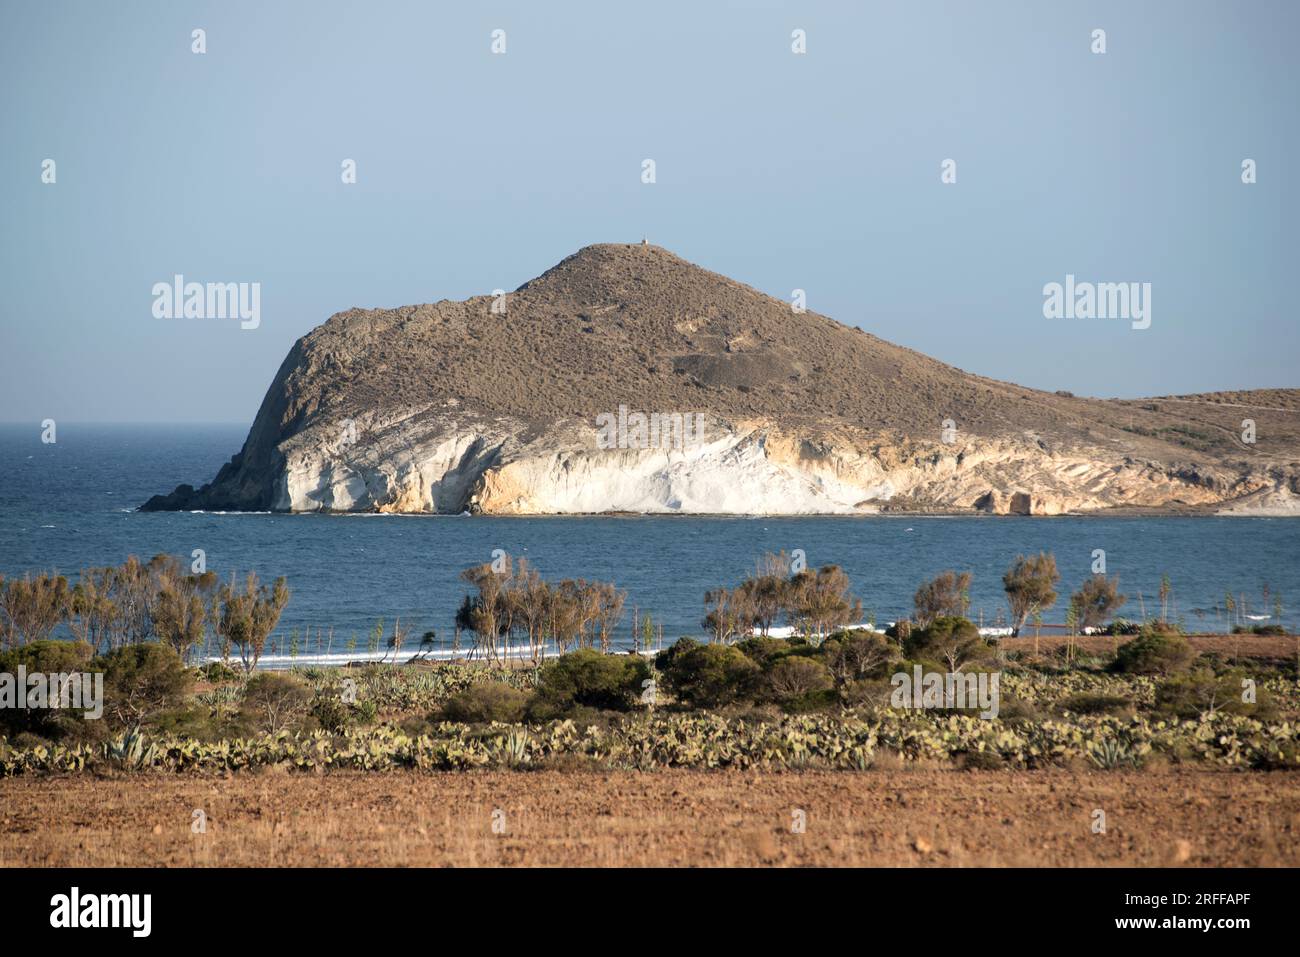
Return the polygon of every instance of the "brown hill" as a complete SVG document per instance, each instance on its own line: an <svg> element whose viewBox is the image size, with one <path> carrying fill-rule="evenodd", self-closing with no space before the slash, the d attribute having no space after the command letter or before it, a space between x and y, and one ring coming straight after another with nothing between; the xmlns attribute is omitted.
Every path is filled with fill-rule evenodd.
<svg viewBox="0 0 1300 957"><path fill-rule="evenodd" d="M1061 497L1062 508L1208 506L1251 494L1293 494L1300 469L1300 390L1221 393L1130 401L1083 398L1047 393L973 375L815 313L796 313L789 304L696 266L656 246L605 244L586 247L500 300L488 296L387 310L351 310L336 315L296 343L269 390L242 452L201 492L183 486L145 508L338 508L342 499L312 489L364 483L366 494L344 496L343 507L379 508L412 502L403 470L421 472L415 509L473 508L498 469L549 446L568 447L554 430L627 405L642 410L700 411L736 437L760 427L769 445L777 436L798 441L790 467L807 471L811 460L837 456L836 469L869 454L893 487L876 504L905 499L946 508L972 506L983 474L943 487L938 475L891 473L915 458L954 453L958 468L981 445L990 462L1015 463L1013 488L987 483L994 494L1033 493L1033 455L1053 460L1051 488L1059 493L1063 460L1150 472L1199 492L1185 497L1163 493L1149 499L1099 486ZM426 456L469 428L474 440L438 476L419 455L396 462L394 449L424 445ZM343 454L332 437L342 422L359 423L362 437ZM436 488L458 469L465 501L439 500ZM1254 418L1259 442L1241 442L1242 418ZM943 420L953 420L958 442L942 442ZM295 492L293 478L305 470L313 476ZM550 500L533 488L520 493L530 501Z"/></svg>

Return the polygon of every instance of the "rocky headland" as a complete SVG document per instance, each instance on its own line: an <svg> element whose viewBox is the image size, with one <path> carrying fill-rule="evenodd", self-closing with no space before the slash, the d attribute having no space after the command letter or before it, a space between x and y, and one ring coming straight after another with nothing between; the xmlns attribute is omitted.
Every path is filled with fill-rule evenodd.
<svg viewBox="0 0 1300 957"><path fill-rule="evenodd" d="M1300 390L1279 389L1128 400L1090 398L1038 391L968 373L697 267L657 246L605 244L586 247L508 295L337 314L295 343L271 384L243 447L209 484L152 497L144 510L242 510L518 514L608 513L859 514L887 511L1045 515L1121 510L1300 515ZM1254 421L1256 442L1242 441L1243 419Z"/></svg>

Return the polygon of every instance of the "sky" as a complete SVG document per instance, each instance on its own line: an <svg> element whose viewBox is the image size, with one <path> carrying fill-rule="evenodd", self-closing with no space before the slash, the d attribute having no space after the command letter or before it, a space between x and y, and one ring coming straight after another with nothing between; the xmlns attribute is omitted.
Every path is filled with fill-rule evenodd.
<svg viewBox="0 0 1300 957"><path fill-rule="evenodd" d="M1178 2L584 3L3 2L0 15L0 421L250 422L292 342L338 311L458 299L516 287L588 243L649 241L784 300L805 289L808 308L977 374L1080 395L1128 396L1297 386L1296 193L1300 4ZM1077 281L1151 283L1151 323L1044 317L1044 285ZM258 283L261 322L155 317L154 287L179 273L188 281ZM1242 183L1243 160L1255 160L1256 183ZM793 30L805 31L806 54L792 52ZM655 183L642 183L643 160L655 160ZM505 30L505 53L492 52L493 30ZM956 161L956 182L942 182L942 163ZM205 30L206 53L194 53L193 30ZM346 159L356 162L356 183L342 182ZM1105 30L1105 53L1092 52L1096 29Z"/></svg>

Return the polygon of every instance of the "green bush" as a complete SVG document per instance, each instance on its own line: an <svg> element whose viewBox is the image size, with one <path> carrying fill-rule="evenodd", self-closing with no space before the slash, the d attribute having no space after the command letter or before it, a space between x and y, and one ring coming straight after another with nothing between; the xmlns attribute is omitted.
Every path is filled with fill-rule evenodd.
<svg viewBox="0 0 1300 957"><path fill-rule="evenodd" d="M650 678L649 667L640 656L604 654L594 649L579 649L545 665L540 669L536 693L530 707L533 716L542 720L563 715L575 707L583 707L607 710L627 711L640 701L644 682Z"/></svg>
<svg viewBox="0 0 1300 957"><path fill-rule="evenodd" d="M15 673L20 664L25 667L28 673L38 672L47 673L63 673L75 671L85 671L93 657L93 650L89 644L80 641L38 640L0 653L0 673Z"/></svg>
<svg viewBox="0 0 1300 957"><path fill-rule="evenodd" d="M889 625L885 629L885 636L889 639L901 645L906 641L915 627L914 623L907 619L902 619Z"/></svg>
<svg viewBox="0 0 1300 957"><path fill-rule="evenodd" d="M855 630L836 633L822 643L818 650L820 660L829 669L837 684L843 685L863 679L883 677L890 669L897 656L895 646L880 634L863 630Z"/></svg>
<svg viewBox="0 0 1300 957"><path fill-rule="evenodd" d="M260 731L273 734L294 727L309 713L313 702L314 694L309 684L293 675L264 672L253 675L246 684L241 716Z"/></svg>
<svg viewBox="0 0 1300 957"><path fill-rule="evenodd" d="M1269 624L1265 625L1241 626L1243 625L1234 626L1232 630L1232 634L1251 634L1263 636L1285 636L1287 632L1284 626L1277 624Z"/></svg>
<svg viewBox="0 0 1300 957"><path fill-rule="evenodd" d="M959 767L963 770L997 770L1005 767L1005 762L999 754L993 751L983 750L970 750L958 756Z"/></svg>
<svg viewBox="0 0 1300 957"><path fill-rule="evenodd" d="M214 661L203 665L197 669L200 675L206 680L212 683L223 683L238 680L239 674L221 661Z"/></svg>
<svg viewBox="0 0 1300 957"><path fill-rule="evenodd" d="M192 673L173 649L165 645L151 642L122 647L93 660L90 667L104 673L105 716L113 724L122 728L144 724L162 713L182 706L192 684Z"/></svg>
<svg viewBox="0 0 1300 957"><path fill-rule="evenodd" d="M662 671L667 670L677 658L700 646L700 642L692 637L682 636L676 642L661 651L652 660L656 669Z"/></svg>
<svg viewBox="0 0 1300 957"><path fill-rule="evenodd" d="M493 722L516 723L523 719L529 698L527 694L502 682L486 681L474 685L452 696L443 706L442 713L445 720L466 723L486 723Z"/></svg>
<svg viewBox="0 0 1300 957"><path fill-rule="evenodd" d="M719 644L702 645L690 639L681 639L656 663L663 671L669 690L683 702L693 707L715 708L743 700L750 700L757 689L761 668L737 647Z"/></svg>
<svg viewBox="0 0 1300 957"><path fill-rule="evenodd" d="M48 748L54 743L52 740L30 732L23 732L7 740L8 747L19 750L32 749L42 747Z"/></svg>
<svg viewBox="0 0 1300 957"><path fill-rule="evenodd" d="M1185 670L1195 658L1195 653L1185 638L1177 634L1145 633L1119 647L1114 664L1115 671L1132 674L1174 674Z"/></svg>
<svg viewBox="0 0 1300 957"><path fill-rule="evenodd" d="M913 629L903 641L903 649L908 658L948 662L950 655L959 664L984 651L988 646L979 633L977 626L966 618L954 616L943 616L935 619L927 628Z"/></svg>
<svg viewBox="0 0 1300 957"><path fill-rule="evenodd" d="M1031 722L1036 723L1042 720L1042 715L1033 702L1010 694L1002 693L1000 697L999 719L1005 722Z"/></svg>
<svg viewBox="0 0 1300 957"><path fill-rule="evenodd" d="M205 707L190 707L170 710L157 715L150 723L151 730L158 734L209 742L235 737L240 737L253 733L253 727L243 721L240 715L220 715Z"/></svg>
<svg viewBox="0 0 1300 957"><path fill-rule="evenodd" d="M17 685L18 667L24 667L27 674L83 674L94 670L90 665L93 654L91 646L83 642L52 640L38 640L16 648L0 653L0 674L12 675L13 704L25 699L27 689ZM72 722L83 723L80 713L53 708L4 707L0 707L0 735L11 737L26 733L52 740L62 738L66 732L75 728Z"/></svg>
<svg viewBox="0 0 1300 957"><path fill-rule="evenodd" d="M1121 715L1134 712L1134 704L1130 699L1113 695L1082 693L1065 697L1057 702L1057 711L1080 715Z"/></svg>
<svg viewBox="0 0 1300 957"><path fill-rule="evenodd" d="M333 733L342 733L354 724L353 709L336 694L326 693L318 695L312 703L311 712L321 729Z"/></svg>
<svg viewBox="0 0 1300 957"><path fill-rule="evenodd" d="M840 703L847 708L882 709L889 708L894 687L888 679L862 679L843 685L839 690Z"/></svg>
<svg viewBox="0 0 1300 957"><path fill-rule="evenodd" d="M1154 708L1158 713L1171 715L1183 719L1193 719L1212 711L1240 715L1255 715L1259 708L1268 704L1261 695L1255 702L1243 701L1243 674L1237 671L1216 676L1210 669L1199 668L1189 673L1172 677L1162 681L1156 686Z"/></svg>
<svg viewBox="0 0 1300 957"><path fill-rule="evenodd" d="M771 660L790 653L792 649L791 644L786 640L779 638L760 636L755 636L736 643L735 647L756 663L762 665Z"/></svg>
<svg viewBox="0 0 1300 957"><path fill-rule="evenodd" d="M371 725L377 718L379 707L375 698L366 696L352 703L344 701L338 689L322 689L317 691L309 712L322 730L334 733L341 733L359 726Z"/></svg>
<svg viewBox="0 0 1300 957"><path fill-rule="evenodd" d="M834 685L834 680L829 669L821 662L802 657L789 656L777 659L768 667L763 676L764 689L772 699L784 705L799 704L818 693L830 690Z"/></svg>
<svg viewBox="0 0 1300 957"><path fill-rule="evenodd" d="M1156 635L1174 635L1185 636L1185 630L1179 623L1152 618L1141 625L1138 632L1139 636Z"/></svg>

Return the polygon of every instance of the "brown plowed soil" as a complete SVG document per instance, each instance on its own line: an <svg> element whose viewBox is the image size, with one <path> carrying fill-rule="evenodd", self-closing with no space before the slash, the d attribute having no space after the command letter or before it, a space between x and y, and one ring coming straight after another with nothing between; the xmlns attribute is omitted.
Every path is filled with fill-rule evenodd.
<svg viewBox="0 0 1300 957"><path fill-rule="evenodd" d="M450 774L386 773L313 776L274 772L217 777L52 777L0 780L0 863L5 866L244 865L540 865L1162 866L1295 866L1300 863L1300 773L1242 773L1170 770L1139 772L973 772L892 769L863 772L493 772ZM196 808L207 814L206 834L191 831ZM1106 833L1092 831L1097 809L1106 814ZM805 813L804 833L793 832L796 809Z"/></svg>

